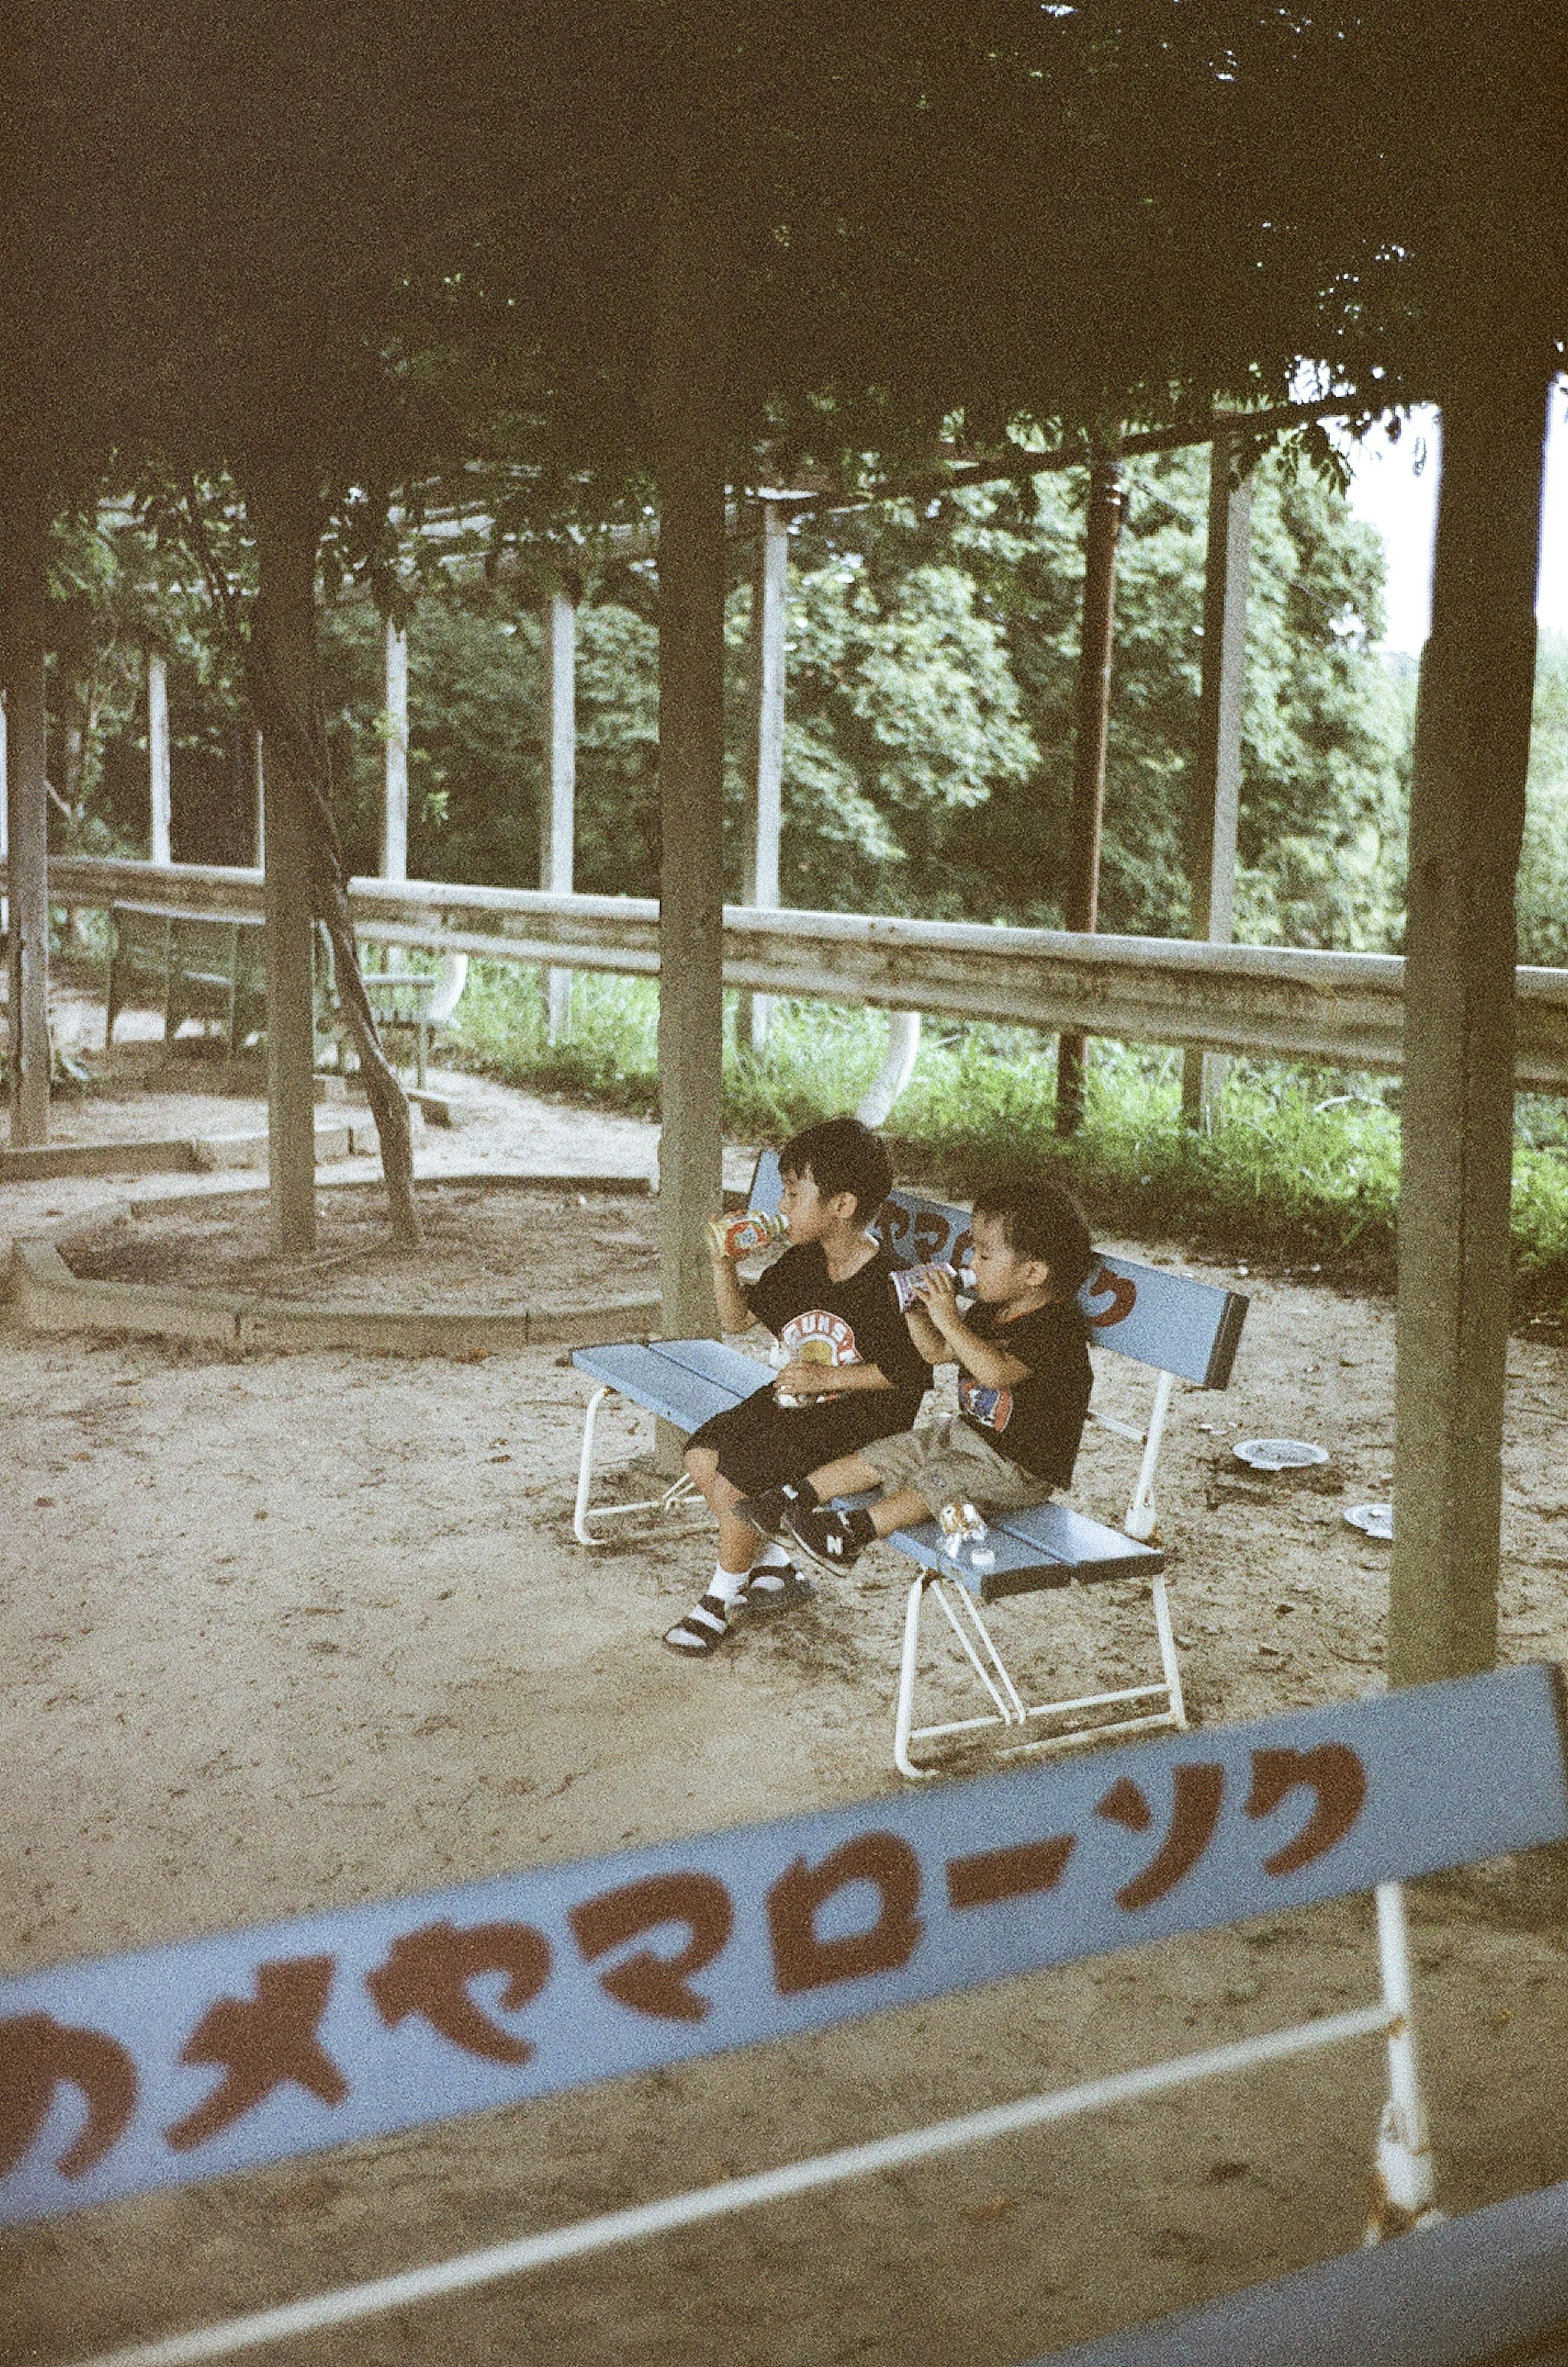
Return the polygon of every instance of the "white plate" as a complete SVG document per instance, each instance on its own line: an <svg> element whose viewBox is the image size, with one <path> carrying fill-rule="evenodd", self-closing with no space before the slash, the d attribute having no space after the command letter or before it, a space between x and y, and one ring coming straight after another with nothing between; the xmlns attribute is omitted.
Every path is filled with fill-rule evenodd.
<svg viewBox="0 0 1568 2367"><path fill-rule="evenodd" d="M1346 1508L1343 1514L1345 1521L1374 1539L1392 1540L1393 1533L1393 1512L1391 1504L1372 1503Z"/></svg>
<svg viewBox="0 0 1568 2367"><path fill-rule="evenodd" d="M1269 1471L1304 1467L1328 1462L1328 1452L1320 1446L1302 1441L1280 1438L1261 1438L1241 1442L1233 1449L1235 1457L1254 1468Z"/></svg>

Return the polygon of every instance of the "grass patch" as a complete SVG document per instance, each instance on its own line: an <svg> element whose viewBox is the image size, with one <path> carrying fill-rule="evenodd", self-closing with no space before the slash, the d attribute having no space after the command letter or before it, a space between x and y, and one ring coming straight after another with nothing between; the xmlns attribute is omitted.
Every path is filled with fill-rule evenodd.
<svg viewBox="0 0 1568 2367"><path fill-rule="evenodd" d="M1400 1146L1395 1082L1271 1062L1234 1060L1214 1125L1197 1131L1181 1117L1179 1054L1099 1041L1090 1048L1084 1127L1065 1142L1055 1135L1055 1040L1025 1029L930 1023L912 1080L886 1129L901 1176L966 1198L987 1171L1028 1161L1060 1176L1077 1194L1097 1233L1176 1240L1213 1256L1267 1262L1384 1289L1393 1285ZM577 974L570 1043L549 1047L539 974L509 966L474 964L460 1012L460 1059L505 1082L644 1115L658 1114L657 993L652 980ZM734 1043L734 996L727 998L725 1126L730 1139L777 1141L810 1120L852 1108L876 1075L886 1049L886 1021L879 1013L802 1001L777 1003L765 1051L755 1059ZM1513 1193L1516 1298L1521 1315L1568 1304L1568 1109L1558 1100L1521 1096Z"/></svg>

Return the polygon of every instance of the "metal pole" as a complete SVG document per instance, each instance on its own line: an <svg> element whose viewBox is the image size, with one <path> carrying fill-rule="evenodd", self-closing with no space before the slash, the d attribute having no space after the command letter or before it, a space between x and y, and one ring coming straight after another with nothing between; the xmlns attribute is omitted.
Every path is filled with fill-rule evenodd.
<svg viewBox="0 0 1568 2367"><path fill-rule="evenodd" d="M1120 467L1113 461L1101 461L1091 471L1086 530L1086 554L1073 787L1064 919L1066 929L1092 934L1096 926L1113 634L1114 560L1123 505L1123 488ZM1076 1132L1083 1116L1085 1036L1065 1032L1058 1040L1056 1131L1063 1136Z"/></svg>
<svg viewBox="0 0 1568 2367"><path fill-rule="evenodd" d="M1189 856L1191 905L1190 936L1209 942L1228 943L1232 938L1239 796L1251 502L1250 481L1236 481L1238 438L1217 436L1212 447L1203 617L1203 648L1197 742L1189 806ZM1225 1059L1189 1049L1183 1059L1182 1105L1190 1124L1206 1123L1224 1083Z"/></svg>
<svg viewBox="0 0 1568 2367"><path fill-rule="evenodd" d="M166 662L163 655L150 651L146 663L147 685L151 861L166 866L171 862L171 762Z"/></svg>
<svg viewBox="0 0 1568 2367"><path fill-rule="evenodd" d="M384 796L380 876L389 880L404 881L408 876L408 760L409 756L408 640L406 631L389 617L384 628Z"/></svg>
<svg viewBox="0 0 1568 2367"><path fill-rule="evenodd" d="M761 531L753 547L750 639L750 759L752 812L742 899L749 907L775 911L779 906L788 576L787 514L781 504L762 502ZM771 997L744 993L737 1009L737 1040L755 1054L764 1049L774 1004Z"/></svg>
<svg viewBox="0 0 1568 2367"><path fill-rule="evenodd" d="M564 585L553 585L543 605L542 631L547 728L546 735L547 765L542 803L540 887L547 892L570 893L574 878L576 721L575 713L576 600ZM547 1042L553 1046L570 1038L572 971L552 968L546 971Z"/></svg>

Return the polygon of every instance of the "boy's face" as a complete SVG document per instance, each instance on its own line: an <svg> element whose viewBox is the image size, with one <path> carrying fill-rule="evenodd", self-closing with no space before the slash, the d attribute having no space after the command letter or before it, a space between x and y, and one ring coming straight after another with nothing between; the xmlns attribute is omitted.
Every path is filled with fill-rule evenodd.
<svg viewBox="0 0 1568 2367"><path fill-rule="evenodd" d="M856 1206L853 1194L843 1192L829 1196L823 1196L808 1166L798 1174L784 1173L782 1178L781 1209L791 1243L801 1244L820 1239L840 1222L852 1221Z"/></svg>
<svg viewBox="0 0 1568 2367"><path fill-rule="evenodd" d="M1043 1259L1020 1255L1006 1240L1003 1219L998 1216L980 1215L974 1219L972 1264L976 1299L984 1303L1000 1305L1049 1285L1050 1265Z"/></svg>

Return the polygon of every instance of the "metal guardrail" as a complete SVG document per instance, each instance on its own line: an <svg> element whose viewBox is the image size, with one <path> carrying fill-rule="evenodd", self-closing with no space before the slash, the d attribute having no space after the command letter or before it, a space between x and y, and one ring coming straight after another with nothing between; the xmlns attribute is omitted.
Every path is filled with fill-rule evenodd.
<svg viewBox="0 0 1568 2367"><path fill-rule="evenodd" d="M1138 1041L1369 1069L1396 1070L1402 1065L1404 959L1394 957L1115 936L820 912L726 908L723 975L728 987ZM655 900L360 878L350 884L356 927L366 939L489 959L652 976L659 971L659 910ZM105 909L112 901L158 900L210 912L260 912L263 875L254 869L61 856L51 860L51 900ZM1568 969L1518 968L1516 1082L1520 1090L1568 1093Z"/></svg>

